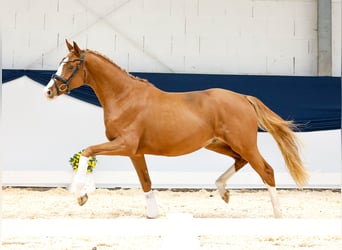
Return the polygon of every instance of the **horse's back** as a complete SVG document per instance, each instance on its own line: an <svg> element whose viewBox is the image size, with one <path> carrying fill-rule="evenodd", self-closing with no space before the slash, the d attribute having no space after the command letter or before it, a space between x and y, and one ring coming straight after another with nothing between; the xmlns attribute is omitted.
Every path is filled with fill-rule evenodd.
<svg viewBox="0 0 342 250"><path fill-rule="evenodd" d="M249 120L248 116L255 116L254 110L245 95L229 90L218 88L212 88L210 89L178 93L173 93L163 92L154 102L155 110L159 111L163 109L163 107L170 112L173 112L178 115L187 115L191 117L194 115L207 120L217 120L226 121L226 118L232 119L237 116L242 121L246 119Z"/></svg>
<svg viewBox="0 0 342 250"><path fill-rule="evenodd" d="M213 88L205 90L197 92L202 96L201 105L203 107L205 106L210 107L210 111L214 114L220 114L224 116L230 115L230 117L235 116L241 116L241 113L251 113L249 112L255 113L247 99L245 95L232 91L224 89L218 88ZM192 93L197 93L196 91Z"/></svg>

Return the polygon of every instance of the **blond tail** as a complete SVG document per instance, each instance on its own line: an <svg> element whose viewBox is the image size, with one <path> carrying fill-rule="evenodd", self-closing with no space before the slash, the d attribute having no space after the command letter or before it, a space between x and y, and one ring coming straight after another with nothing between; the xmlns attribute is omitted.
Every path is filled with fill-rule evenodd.
<svg viewBox="0 0 342 250"><path fill-rule="evenodd" d="M256 112L258 118L259 126L264 130L268 131L274 138L278 145L283 156L288 169L292 177L296 183L298 187L302 187L307 184L309 176L307 172L303 166L302 161L299 155L299 151L298 140L293 130L296 127L292 121L286 121L272 111L258 99L252 96L247 96L248 101L252 104Z"/></svg>

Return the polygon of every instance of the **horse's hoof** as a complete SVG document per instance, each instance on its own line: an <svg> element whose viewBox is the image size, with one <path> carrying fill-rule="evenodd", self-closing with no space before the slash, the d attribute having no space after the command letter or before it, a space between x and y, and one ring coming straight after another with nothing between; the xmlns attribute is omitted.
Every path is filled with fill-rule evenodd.
<svg viewBox="0 0 342 250"><path fill-rule="evenodd" d="M222 197L222 198L227 204L229 201L230 195L229 191L226 191Z"/></svg>
<svg viewBox="0 0 342 250"><path fill-rule="evenodd" d="M88 195L86 194L82 196L77 198L78 203L81 207L82 206L86 203L88 199Z"/></svg>
<svg viewBox="0 0 342 250"><path fill-rule="evenodd" d="M146 217L148 219L156 219L160 216L159 215L158 213L154 214L147 214Z"/></svg>

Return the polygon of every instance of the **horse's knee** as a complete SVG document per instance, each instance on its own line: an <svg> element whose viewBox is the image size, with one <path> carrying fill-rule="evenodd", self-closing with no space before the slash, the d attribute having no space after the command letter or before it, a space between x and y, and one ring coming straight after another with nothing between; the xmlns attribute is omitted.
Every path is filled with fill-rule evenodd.
<svg viewBox="0 0 342 250"><path fill-rule="evenodd" d="M88 147L82 151L81 155L87 157L93 156L93 151L91 147Z"/></svg>

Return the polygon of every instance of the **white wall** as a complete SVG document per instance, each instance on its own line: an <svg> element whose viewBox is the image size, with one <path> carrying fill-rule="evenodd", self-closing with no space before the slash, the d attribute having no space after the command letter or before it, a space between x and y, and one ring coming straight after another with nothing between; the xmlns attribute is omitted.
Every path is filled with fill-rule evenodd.
<svg viewBox="0 0 342 250"><path fill-rule="evenodd" d="M2 172L4 185L65 186L71 182L72 171L68 161L73 154L88 146L106 141L104 131L102 109L66 96L61 96L53 101L47 100L43 94L43 86L25 77L3 85L2 122ZM213 188L216 178L226 170L234 161L230 158L205 150L201 150L190 155L175 157L147 156L147 160L154 187L206 187ZM340 130L299 134L304 144L302 155L306 168L311 172L309 187L339 187L341 183L340 165L341 159ZM97 185L114 187L119 186L139 186L138 178L128 158L116 156L110 157L98 156L98 168L95 171ZM294 187L294 183L287 171L282 157L272 137L267 133L259 133L258 143L261 152L265 158L274 168L278 187ZM251 167L247 165L244 169L233 177L229 183L229 187L265 187Z"/></svg>
<svg viewBox="0 0 342 250"><path fill-rule="evenodd" d="M9 69L56 69L58 61L67 53L63 42L65 38L78 41L81 47L97 50L111 57L120 65L130 71L215 73L232 74L317 75L317 29L316 0L160 0L44 0L11 0L2 5L3 39L3 67ZM333 28L333 75L341 75L341 0L332 0Z"/></svg>

